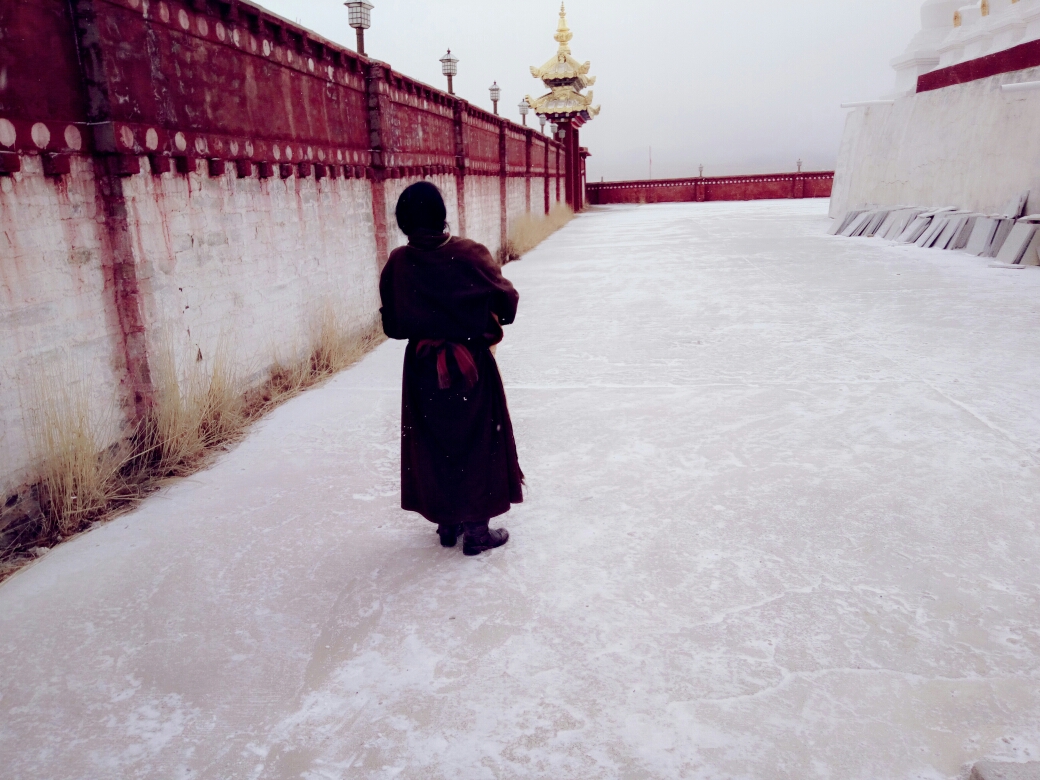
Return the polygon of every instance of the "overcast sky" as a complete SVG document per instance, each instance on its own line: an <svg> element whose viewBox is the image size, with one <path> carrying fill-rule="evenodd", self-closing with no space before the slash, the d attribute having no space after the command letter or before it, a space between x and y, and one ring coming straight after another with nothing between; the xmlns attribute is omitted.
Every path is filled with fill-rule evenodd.
<svg viewBox="0 0 1040 780"><path fill-rule="evenodd" d="M787 171L802 157L808 170L833 168L845 119L840 103L875 98L891 90L895 76L888 62L902 52L919 27L920 0L747 0L737 3L714 0L567 0L573 54L581 61L591 60L596 102L602 105L602 114L582 130L582 143L591 149L589 180L646 178L651 146L654 178L692 176L703 163L706 175ZM488 88L495 79L503 89L503 114L519 119L516 107L525 94L538 95L547 91L529 75L529 65L541 65L555 53L559 0L374 0L373 25L365 40L370 55L413 77L443 88L439 60L449 46L460 60L456 92L467 100L491 108ZM356 41L341 0L260 0L263 6L353 49Z"/></svg>

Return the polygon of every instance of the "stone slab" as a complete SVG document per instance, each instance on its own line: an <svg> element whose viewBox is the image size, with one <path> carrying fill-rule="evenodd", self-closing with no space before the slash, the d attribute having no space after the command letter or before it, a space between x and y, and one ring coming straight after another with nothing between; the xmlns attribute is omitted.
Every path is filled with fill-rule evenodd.
<svg viewBox="0 0 1040 780"><path fill-rule="evenodd" d="M976 764L973 768L969 780L1040 780L1040 762L1024 763L1013 763L984 761Z"/></svg>

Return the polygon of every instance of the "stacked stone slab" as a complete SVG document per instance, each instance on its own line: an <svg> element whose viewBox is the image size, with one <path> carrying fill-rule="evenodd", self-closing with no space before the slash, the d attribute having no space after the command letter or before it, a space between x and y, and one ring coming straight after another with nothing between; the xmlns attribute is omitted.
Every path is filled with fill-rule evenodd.
<svg viewBox="0 0 1040 780"><path fill-rule="evenodd" d="M990 258L1006 265L1040 266L1040 215L1021 216L1028 198L1027 194L1008 202L1002 214L990 215L948 207L928 209L913 207L861 207L850 211L835 221L830 231L831 235L855 238L879 238L903 244L914 244L918 247L965 252L979 257Z"/></svg>

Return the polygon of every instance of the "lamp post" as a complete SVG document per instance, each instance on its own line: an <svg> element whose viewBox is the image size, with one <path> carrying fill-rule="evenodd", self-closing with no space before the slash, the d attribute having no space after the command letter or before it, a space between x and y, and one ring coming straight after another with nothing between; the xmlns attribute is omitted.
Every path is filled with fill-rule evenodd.
<svg viewBox="0 0 1040 780"><path fill-rule="evenodd" d="M364 41L364 30L371 28L371 11L374 6L370 3L362 1L351 0L345 4L349 11L349 25L356 30L357 38L357 50L360 55L366 56Z"/></svg>
<svg viewBox="0 0 1040 780"><path fill-rule="evenodd" d="M544 136L547 121L546 117L543 115L539 115L539 122L541 127L541 131Z"/></svg>
<svg viewBox="0 0 1040 780"><path fill-rule="evenodd" d="M527 126L527 116L530 110L530 106L525 97L525 99L520 102L518 106L522 119L523 126Z"/></svg>
<svg viewBox="0 0 1040 780"><path fill-rule="evenodd" d="M493 105L493 111L496 116L499 114L498 108L498 104L501 98L501 89L495 81L489 89L490 94Z"/></svg>
<svg viewBox="0 0 1040 780"><path fill-rule="evenodd" d="M798 173L801 173L802 171L803 166L803 162L801 158L799 158L797 162L797 169Z"/></svg>
<svg viewBox="0 0 1040 780"><path fill-rule="evenodd" d="M458 58L454 57L449 49L444 57L440 59L442 66L442 74L447 77L448 83L448 90L449 94L454 95L453 82L453 78L458 74Z"/></svg>

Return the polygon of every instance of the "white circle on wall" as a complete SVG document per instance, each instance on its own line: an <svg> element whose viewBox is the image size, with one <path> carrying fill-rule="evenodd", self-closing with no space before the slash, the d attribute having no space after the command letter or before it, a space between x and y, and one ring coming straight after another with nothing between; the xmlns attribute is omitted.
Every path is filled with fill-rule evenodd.
<svg viewBox="0 0 1040 780"><path fill-rule="evenodd" d="M167 4L164 2L160 3L159 10L159 16L163 23L169 23L170 19L170 13Z"/></svg>
<svg viewBox="0 0 1040 780"><path fill-rule="evenodd" d="M353 160L356 164L359 160L359 156L357 151L353 152Z"/></svg>
<svg viewBox="0 0 1040 780"><path fill-rule="evenodd" d="M119 139L122 146L128 149L132 149L135 144L135 139L134 134L131 128L124 125L119 129Z"/></svg>
<svg viewBox="0 0 1040 780"><path fill-rule="evenodd" d="M35 123L31 130L31 137L34 143L38 148L43 149L49 145L51 139L51 135L50 131L44 123Z"/></svg>
<svg viewBox="0 0 1040 780"><path fill-rule="evenodd" d="M335 80L335 71L333 67L334 66L328 66L327 69L328 78L331 80Z"/></svg>
<svg viewBox="0 0 1040 780"><path fill-rule="evenodd" d="M82 148L82 134L80 130L73 125L68 125L64 132L64 136L67 147L75 151L80 151Z"/></svg>
<svg viewBox="0 0 1040 780"><path fill-rule="evenodd" d="M179 23L183 30L187 31L190 27L190 19L188 14L185 10L181 9L178 14L178 19Z"/></svg>
<svg viewBox="0 0 1040 780"><path fill-rule="evenodd" d="M320 149L319 149L317 154L319 161L320 161L324 162L326 156L324 150Z"/></svg>
<svg viewBox="0 0 1040 780"><path fill-rule="evenodd" d="M337 155L337 161L341 163L343 162L343 155L342 150L337 150L336 157Z"/></svg>
<svg viewBox="0 0 1040 780"><path fill-rule="evenodd" d="M306 158L311 160L314 156L313 148L312 147L308 147L306 151Z"/></svg>
<svg viewBox="0 0 1040 780"><path fill-rule="evenodd" d="M218 22L215 27L216 36L222 43L227 39L226 30L222 23Z"/></svg>
<svg viewBox="0 0 1040 780"><path fill-rule="evenodd" d="M229 149L232 155L238 155L239 149L240 148L238 142L234 140L229 143Z"/></svg>
<svg viewBox="0 0 1040 780"><path fill-rule="evenodd" d="M207 36L209 31L209 26L207 21L205 18L199 17L197 21L197 29L200 35Z"/></svg>
<svg viewBox="0 0 1040 780"><path fill-rule="evenodd" d="M247 141L245 145L245 151L247 156L253 157L254 153L254 147L253 142Z"/></svg>
<svg viewBox="0 0 1040 780"><path fill-rule="evenodd" d="M315 64L313 60L313 59L308 58L308 69L312 74L315 70Z"/></svg>
<svg viewBox="0 0 1040 780"><path fill-rule="evenodd" d="M281 148L277 145L272 146L272 153L275 160L277 161L281 159Z"/></svg>
<svg viewBox="0 0 1040 780"><path fill-rule="evenodd" d="M292 148L291 147L287 147L285 151L286 159L290 161L293 159L293 155L294 153Z"/></svg>
<svg viewBox="0 0 1040 780"><path fill-rule="evenodd" d="M201 155L205 155L208 151L208 145L206 139L200 137L196 138L195 145L195 150Z"/></svg>
<svg viewBox="0 0 1040 780"><path fill-rule="evenodd" d="M264 39L263 44L263 50L264 56L270 56L272 52L272 47L270 41Z"/></svg>
<svg viewBox="0 0 1040 780"><path fill-rule="evenodd" d="M232 31L231 37L233 42L236 46L241 46L241 32L237 28Z"/></svg>
<svg viewBox="0 0 1040 780"><path fill-rule="evenodd" d="M175 134L174 142L177 148L180 152L186 151L187 145L186 137L183 132L179 132Z"/></svg>
<svg viewBox="0 0 1040 780"><path fill-rule="evenodd" d="M136 10L140 5L140 0L129 0L129 3L130 7Z"/></svg>
<svg viewBox="0 0 1040 780"><path fill-rule="evenodd" d="M6 119L0 118L0 145L7 147L13 147L17 139L17 134L16 129L12 122Z"/></svg>
<svg viewBox="0 0 1040 780"><path fill-rule="evenodd" d="M145 142L145 147L152 151L156 151L159 144L159 137L157 131L153 128L149 128L146 133Z"/></svg>
<svg viewBox="0 0 1040 780"><path fill-rule="evenodd" d="M294 62L294 56L291 50L287 50L286 54L288 63L291 64Z"/></svg>

